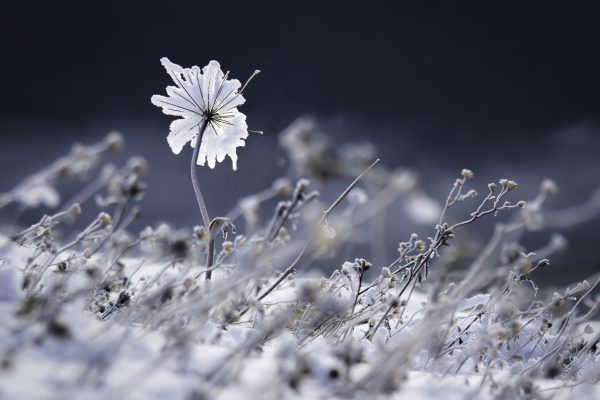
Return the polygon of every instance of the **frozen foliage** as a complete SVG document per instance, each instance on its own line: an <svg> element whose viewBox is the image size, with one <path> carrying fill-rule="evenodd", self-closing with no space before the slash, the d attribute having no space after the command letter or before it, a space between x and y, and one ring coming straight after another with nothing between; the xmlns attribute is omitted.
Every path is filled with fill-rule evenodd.
<svg viewBox="0 0 600 400"><path fill-rule="evenodd" d="M123 145L123 139L119 133L113 132L106 136L105 140L93 146L74 145L70 153L66 156L62 157L40 172L24 179L17 187L6 193L0 194L0 208L12 203L20 203L28 207L36 207L43 205L52 208L57 207L60 202L60 197L53 185L61 178L77 177L85 179L94 168L98 165L101 155L108 150L119 151Z"/></svg>
<svg viewBox="0 0 600 400"><path fill-rule="evenodd" d="M244 147L248 132L245 115L238 111L238 107L246 103L242 93L244 88L238 80L227 80L229 72L223 73L218 62L212 61L201 70L199 67L183 68L164 57L160 61L177 86L167 86L167 96L153 95L151 99L153 104L161 108L165 114L180 117L171 123L167 140L173 152L178 155L188 141L194 147L199 136L202 139L197 160L197 165L207 165L213 169L217 162L222 162L227 155L231 158L233 169L237 170L237 147Z"/></svg>
<svg viewBox="0 0 600 400"><path fill-rule="evenodd" d="M43 216L31 227L1 227L0 246L0 398L51 399L310 399L383 398L412 399L597 398L600 394L598 274L551 292L534 282L549 267L553 253L566 250L565 240L555 232L544 247L530 251L520 243L524 234L552 227L552 215L560 215L561 228L580 223L583 206L588 220L600 212L596 194L580 208L552 211L545 206L546 199L557 191L555 183L544 181L537 196L527 202L517 199L517 183L506 178L488 184L479 196L471 186L473 172L465 169L457 176L440 208L424 194L413 171L388 169L375 159L375 149L364 144L336 148L314 122L305 119L283 132L282 143L291 154L295 173L318 181L324 194L330 181L347 187L336 197L324 201L308 179L279 178L268 188L241 199L226 217L215 217L208 226L179 229L163 224L131 233L129 224L140 215L136 203L145 193L146 161L134 156L123 167L103 166L101 156L115 138L78 149L88 155L73 165L75 173L101 168L96 177L75 199L77 204L62 204L61 211ZM397 256L388 266L370 262L376 250L348 260L345 255L382 219L402 223L402 215L385 218L394 204L403 204L406 212L431 225L424 232L397 239ZM21 202L23 190L44 190L54 182L58 161L3 197ZM482 248L469 241L467 231L482 218L498 219L492 235ZM92 218L83 212L93 200L105 210ZM312 151L332 153L327 167L311 156ZM309 130L313 140L295 142ZM84 228L74 231L72 222L78 219ZM313 268L318 263L330 265L327 271ZM349 168L360 167L350 178ZM474 250L462 253L467 244Z"/></svg>

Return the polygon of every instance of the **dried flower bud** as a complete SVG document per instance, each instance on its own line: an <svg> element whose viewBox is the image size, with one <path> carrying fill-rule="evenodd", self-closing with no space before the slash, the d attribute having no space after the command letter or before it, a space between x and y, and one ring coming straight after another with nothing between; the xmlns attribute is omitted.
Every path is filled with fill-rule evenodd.
<svg viewBox="0 0 600 400"><path fill-rule="evenodd" d="M402 171L394 171L391 175L389 180L389 184L390 188L396 192L401 193L405 193L411 191L416 187L417 183L417 177L414 173L407 171L400 170Z"/></svg>
<svg viewBox="0 0 600 400"><path fill-rule="evenodd" d="M111 224L112 223L112 219L110 215L106 213L102 212L101 212L98 217L98 219L101 223L103 226L107 226Z"/></svg>
<svg viewBox="0 0 600 400"><path fill-rule="evenodd" d="M139 176L144 176L148 169L148 165L146 161L143 157L136 156L129 159L127 163L128 168Z"/></svg>
<svg viewBox="0 0 600 400"><path fill-rule="evenodd" d="M488 188L492 193L496 192L497 188L497 186L494 182L488 184Z"/></svg>
<svg viewBox="0 0 600 400"><path fill-rule="evenodd" d="M362 258L356 258L355 261L355 268L359 273L363 273L370 269L372 267L372 263L371 263L366 260Z"/></svg>
<svg viewBox="0 0 600 400"><path fill-rule="evenodd" d="M474 177L474 173L471 170L467 169L463 169L461 173L462 176L466 179L472 179Z"/></svg>
<svg viewBox="0 0 600 400"><path fill-rule="evenodd" d="M184 281L183 285L186 290L191 290L197 287L197 282L192 278L186 278Z"/></svg>
<svg viewBox="0 0 600 400"><path fill-rule="evenodd" d="M556 194L558 191L558 187L555 182L550 179L544 179L541 184L540 191L546 196L550 196Z"/></svg>
<svg viewBox="0 0 600 400"><path fill-rule="evenodd" d="M236 248L239 248L244 246L248 241L246 237L242 235L239 235L235 237L234 244Z"/></svg>
<svg viewBox="0 0 600 400"><path fill-rule="evenodd" d="M111 132L106 136L105 140L107 144L109 149L114 152L119 152L123 150L124 146L124 140L121 134L120 133L115 131L116 132Z"/></svg>
<svg viewBox="0 0 600 400"><path fill-rule="evenodd" d="M229 253L233 252L234 248L234 244L230 241L224 241L222 245L224 251L228 253Z"/></svg>
<svg viewBox="0 0 600 400"><path fill-rule="evenodd" d="M556 234L553 234L550 241L552 246L556 248L558 250L563 250L567 247L567 242L566 238L562 235L558 233L554 233Z"/></svg>
<svg viewBox="0 0 600 400"><path fill-rule="evenodd" d="M418 251L422 252L426 249L426 245L424 241L420 240L418 240L417 242L416 240L415 246Z"/></svg>
<svg viewBox="0 0 600 400"><path fill-rule="evenodd" d="M272 188L278 195L283 196L289 196L292 194L293 190L293 186L289 179L285 178L277 178L273 183Z"/></svg>
<svg viewBox="0 0 600 400"><path fill-rule="evenodd" d="M506 185L506 187L508 191L512 191L516 189L518 186L518 185L515 181L509 180Z"/></svg>
<svg viewBox="0 0 600 400"><path fill-rule="evenodd" d="M522 200L517 202L517 207L521 208L525 208L526 206L526 202Z"/></svg>
<svg viewBox="0 0 600 400"><path fill-rule="evenodd" d="M82 211L81 207L79 203L76 203L72 205L69 210L72 214L76 215L80 215Z"/></svg>
<svg viewBox="0 0 600 400"><path fill-rule="evenodd" d="M296 198L302 198L305 190L309 185L311 183L306 179L300 179L296 184L296 185L293 192L293 197Z"/></svg>

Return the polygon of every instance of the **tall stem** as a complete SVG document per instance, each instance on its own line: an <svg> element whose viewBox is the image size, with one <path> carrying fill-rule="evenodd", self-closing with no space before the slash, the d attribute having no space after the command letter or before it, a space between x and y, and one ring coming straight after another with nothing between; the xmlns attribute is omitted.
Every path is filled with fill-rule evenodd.
<svg viewBox="0 0 600 400"><path fill-rule="evenodd" d="M191 174L191 178L198 204L202 217L204 225L210 238L206 266L207 271L206 276L206 280L211 280L212 271L211 269L214 262L214 256L215 244L214 235L211 231L210 220L197 178L196 165L199 151L204 133L208 125L208 119L205 119L200 127L191 162L190 170Z"/></svg>
<svg viewBox="0 0 600 400"><path fill-rule="evenodd" d="M205 119L200 127L191 162L191 166L190 168L192 184L194 189L198 204L202 217L205 228L209 231L210 220L204 200L201 191L198 181L196 169L196 165L199 151L204 133L207 127L208 123L208 119Z"/></svg>

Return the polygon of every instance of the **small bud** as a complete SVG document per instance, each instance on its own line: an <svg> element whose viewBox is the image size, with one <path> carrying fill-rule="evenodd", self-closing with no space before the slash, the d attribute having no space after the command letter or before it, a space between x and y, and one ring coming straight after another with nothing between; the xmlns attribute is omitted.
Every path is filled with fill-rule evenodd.
<svg viewBox="0 0 600 400"><path fill-rule="evenodd" d="M111 224L112 223L112 219L110 215L106 213L102 212L101 212L98 217L98 219L101 223L103 226L107 226Z"/></svg>
<svg viewBox="0 0 600 400"><path fill-rule="evenodd" d="M478 194L476 190L470 190L466 193L466 197L469 198L473 198L477 196Z"/></svg>
<svg viewBox="0 0 600 400"><path fill-rule="evenodd" d="M122 136L119 132L111 132L106 136L105 141L107 142L108 146L109 149L114 152L119 152L123 150L124 146L124 140Z"/></svg>
<svg viewBox="0 0 600 400"><path fill-rule="evenodd" d="M422 252L426 249L426 245L424 241L420 240L418 240L417 242L416 240L415 246L418 251Z"/></svg>
<svg viewBox="0 0 600 400"><path fill-rule="evenodd" d="M490 183L488 184L488 188L492 193L496 192L497 188L497 185L494 183Z"/></svg>
<svg viewBox="0 0 600 400"><path fill-rule="evenodd" d="M148 169L148 165L146 161L143 157L135 156L137 157L133 157L128 160L127 165L131 171L132 171L138 175L139 176L144 176Z"/></svg>
<svg viewBox="0 0 600 400"><path fill-rule="evenodd" d="M86 248L83 252L83 256L87 259L91 258L93 254L92 250L90 248Z"/></svg>
<svg viewBox="0 0 600 400"><path fill-rule="evenodd" d="M300 179L296 184L295 189L294 187L293 195L296 199L296 197L302 198L304 192L309 185L311 183L306 179Z"/></svg>
<svg viewBox="0 0 600 400"><path fill-rule="evenodd" d="M558 233L555 233L551 238L551 245L554 247L558 250L563 250L565 249L567 245L567 241L565 237Z"/></svg>
<svg viewBox="0 0 600 400"><path fill-rule="evenodd" d="M518 335L521 331L522 330L522 326L518 321L517 323L516 321L512 323L511 328L511 332L513 336L514 336Z"/></svg>
<svg viewBox="0 0 600 400"><path fill-rule="evenodd" d="M76 203L72 205L70 209L70 212L75 215L80 215L82 211L81 207L79 203Z"/></svg>
<svg viewBox="0 0 600 400"><path fill-rule="evenodd" d="M197 284L195 280L191 278L186 278L184 281L183 285L186 290L191 290L197 287Z"/></svg>
<svg viewBox="0 0 600 400"><path fill-rule="evenodd" d="M234 244L236 248L239 248L244 246L248 241L243 235L239 235L235 237L235 239Z"/></svg>
<svg viewBox="0 0 600 400"><path fill-rule="evenodd" d="M230 241L225 241L222 245L225 252L230 253L234 250L234 246L232 242Z"/></svg>
<svg viewBox="0 0 600 400"><path fill-rule="evenodd" d="M526 206L526 202L522 200L520 201L519 202L518 200L517 207L521 208L525 208Z"/></svg>
<svg viewBox="0 0 600 400"><path fill-rule="evenodd" d="M550 179L544 179L541 184L540 190L544 195L549 196L556 194L558 191L558 187L555 182Z"/></svg>
<svg viewBox="0 0 600 400"><path fill-rule="evenodd" d="M518 186L518 185L515 181L509 180L506 186L508 191L512 191L516 189Z"/></svg>
<svg viewBox="0 0 600 400"><path fill-rule="evenodd" d="M293 190L293 186L289 179L285 178L277 178L273 183L272 188L278 195L283 196L289 196L292 194Z"/></svg>
<svg viewBox="0 0 600 400"><path fill-rule="evenodd" d="M471 170L467 169L463 169L461 173L462 176L466 179L472 179L474 176L473 172Z"/></svg>
<svg viewBox="0 0 600 400"><path fill-rule="evenodd" d="M371 268L372 266L372 264L366 260L362 258L356 258L355 260L355 264L357 268L358 272L365 272Z"/></svg>
<svg viewBox="0 0 600 400"><path fill-rule="evenodd" d="M417 240L418 239L418 235L416 233L412 233L410 237L410 240L413 241Z"/></svg>

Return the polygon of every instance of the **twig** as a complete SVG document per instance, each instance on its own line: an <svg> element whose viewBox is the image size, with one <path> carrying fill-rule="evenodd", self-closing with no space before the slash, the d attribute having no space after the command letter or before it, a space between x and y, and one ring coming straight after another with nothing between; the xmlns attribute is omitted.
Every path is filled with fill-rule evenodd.
<svg viewBox="0 0 600 400"><path fill-rule="evenodd" d="M339 205L350 192L358 183L380 160L376 159L366 170L361 173L331 205L323 214L316 226L316 228L310 235L306 241L305 244L296 258L291 264L273 284L266 290L258 296L258 300L262 300L275 289L291 274L295 272L296 267L302 259L306 251L312 242L315 235L316 230L326 221L329 216Z"/></svg>

